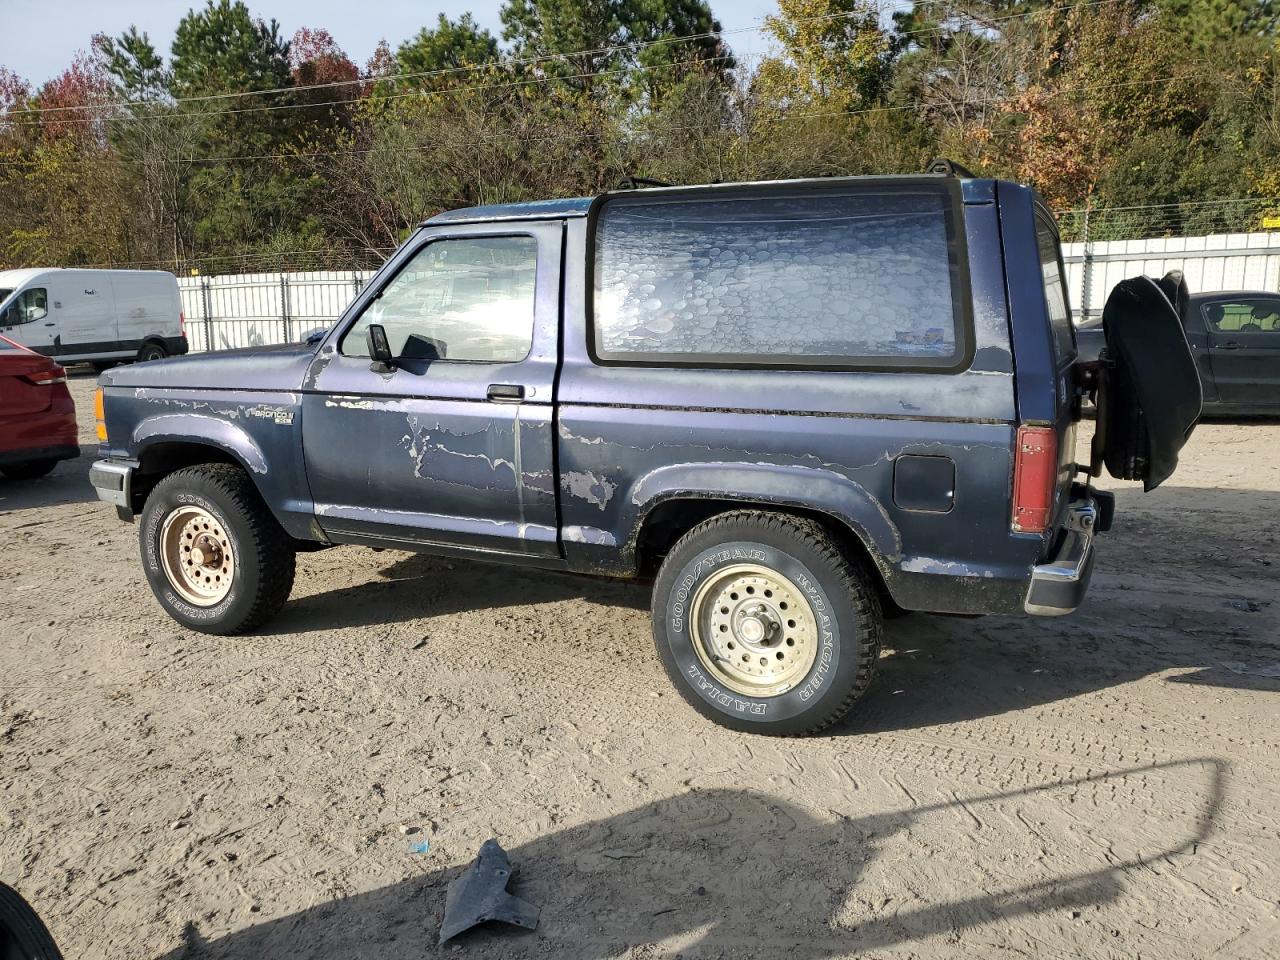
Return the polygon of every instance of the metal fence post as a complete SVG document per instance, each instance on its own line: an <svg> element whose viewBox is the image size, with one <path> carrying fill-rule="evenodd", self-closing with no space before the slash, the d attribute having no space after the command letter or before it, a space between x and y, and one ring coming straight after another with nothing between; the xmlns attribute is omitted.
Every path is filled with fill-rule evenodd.
<svg viewBox="0 0 1280 960"><path fill-rule="evenodd" d="M280 275L280 287L281 305L284 340L287 344L293 342L292 325L289 304L289 286L287 274L282 271Z"/></svg>
<svg viewBox="0 0 1280 960"><path fill-rule="evenodd" d="M1081 320L1088 319L1092 298L1093 264L1092 243L1090 239L1090 201L1086 200L1083 221L1083 252Z"/></svg>
<svg viewBox="0 0 1280 960"><path fill-rule="evenodd" d="M212 351L215 347L213 333L210 286L207 277L202 276L200 280L201 297L205 335L205 350Z"/></svg>

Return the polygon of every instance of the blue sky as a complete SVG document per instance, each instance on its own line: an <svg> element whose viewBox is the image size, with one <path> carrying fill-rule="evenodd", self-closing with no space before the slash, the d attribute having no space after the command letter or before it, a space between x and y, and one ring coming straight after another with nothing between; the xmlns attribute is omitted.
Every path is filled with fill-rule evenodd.
<svg viewBox="0 0 1280 960"><path fill-rule="evenodd" d="M0 0L0 65L10 68L37 86L62 71L78 49L88 48L91 36L100 31L116 36L133 23L146 32L165 55L177 24L190 7L204 5L194 0ZM301 26L327 28L351 58L363 66L380 39L387 39L393 48L444 12L453 18L469 9L480 24L500 34L499 0L476 0L472 2L415 2L411 0L246 0L254 16L278 20L286 40ZM711 0L713 10L728 32L758 26L763 17L776 9L775 0ZM762 53L769 46L759 31L733 33L726 38L738 54Z"/></svg>

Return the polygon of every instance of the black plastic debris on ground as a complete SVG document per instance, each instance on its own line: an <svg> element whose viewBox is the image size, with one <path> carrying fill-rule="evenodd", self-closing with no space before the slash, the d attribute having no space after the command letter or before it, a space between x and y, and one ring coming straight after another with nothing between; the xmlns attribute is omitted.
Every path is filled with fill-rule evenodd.
<svg viewBox="0 0 1280 960"><path fill-rule="evenodd" d="M506 892L506 887L513 873L508 855L495 839L489 839L482 844L477 858L465 872L450 883L447 892L444 916L438 943L442 944L459 934L481 923L499 921L530 929L536 928L539 920L539 908Z"/></svg>

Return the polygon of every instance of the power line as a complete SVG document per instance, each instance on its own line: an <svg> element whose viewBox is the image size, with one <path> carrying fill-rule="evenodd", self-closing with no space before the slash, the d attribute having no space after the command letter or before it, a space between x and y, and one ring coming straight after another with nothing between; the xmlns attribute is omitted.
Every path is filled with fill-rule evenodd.
<svg viewBox="0 0 1280 960"><path fill-rule="evenodd" d="M1057 216L1088 213L1092 215L1102 212L1151 210L1165 208L1179 208L1191 206L1206 206L1227 204L1280 202L1280 197L1263 197L1255 198L1244 197L1236 198L1195 201L1174 201L1163 203L1119 206L1075 208L1067 210L1054 211Z"/></svg>
<svg viewBox="0 0 1280 960"><path fill-rule="evenodd" d="M103 111L139 106L166 106L252 96L263 96L329 88L426 78L554 61L564 61L625 50L715 38L770 29L767 23L754 26L624 43L605 47L522 58L512 58L484 63L377 77L173 98L160 104L148 99L68 106L15 108L8 112L15 114ZM44 122L57 123L131 122L147 119L172 119L186 117L212 117L230 114L281 109L304 109L361 102L363 97L315 103L264 105L218 111L150 114L119 117L82 117L67 119L7 121L13 125L36 126ZM677 63L608 71L594 71L566 77L543 77L507 84L467 86L394 95L380 95L380 99L435 95L537 83L548 83L688 64ZM1068 10L1112 5L1130 0L1083 0L1074 3L991 18L981 18L968 11L956 11L950 19L969 19L984 26ZM794 19L789 23L804 23L864 16L862 12L854 11ZM941 25L896 33L898 37L955 32L955 27ZM736 59L731 55L698 59L698 64Z"/></svg>
<svg viewBox="0 0 1280 960"><path fill-rule="evenodd" d="M189 164L199 163L277 160L366 155L377 151L377 147L330 151L298 151L211 157L178 158L171 162ZM755 123L770 123L809 119L863 116L874 114L921 110L920 104L879 105L879 106L849 110L790 113L758 119ZM1193 79L1202 74L1181 74L1171 76L1101 84L1087 84L1044 91L1043 96L1050 97L1113 88L1164 84ZM602 138L606 134L583 132L579 135L562 134L535 138L516 138L522 143L564 142ZM962 107L1008 101L1010 94L964 100ZM37 157L16 160L0 161L0 167L39 163ZM435 144L414 147L396 147L401 152L422 152L437 149ZM510 133L475 139L480 143L511 139ZM674 132L706 129L696 124L666 128ZM119 158L114 162L144 164L147 160L131 160ZM1219 77L1226 75L1215 71L1204 74ZM89 162L87 158L74 158L81 163Z"/></svg>
<svg viewBox="0 0 1280 960"><path fill-rule="evenodd" d="M367 99L358 97L338 100L264 105L205 112L194 111L135 115L65 118L10 122L15 126L41 126L52 124L131 123L151 120L170 120L188 118L206 119L230 115L287 110L305 110L359 103ZM381 94L376 97L379 101L411 98L420 99L444 95L531 86L684 67L689 64L679 62L620 68L608 71L593 71L559 77L538 77L493 84L480 84L392 94ZM732 55L701 59L697 63L704 64L733 60Z"/></svg>

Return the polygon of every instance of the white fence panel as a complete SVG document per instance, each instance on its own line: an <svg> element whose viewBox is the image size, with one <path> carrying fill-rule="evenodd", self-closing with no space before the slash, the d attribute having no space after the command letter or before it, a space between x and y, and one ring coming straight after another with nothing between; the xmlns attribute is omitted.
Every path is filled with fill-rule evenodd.
<svg viewBox="0 0 1280 960"><path fill-rule="evenodd" d="M1063 246L1074 311L1078 317L1099 315L1112 288L1123 279L1141 274L1159 277L1171 270L1181 270L1192 293L1226 290L1261 290L1280 292L1280 232L1261 232L1198 236L1068 243Z"/></svg>
<svg viewBox="0 0 1280 960"><path fill-rule="evenodd" d="M198 352L299 341L336 320L374 274L374 270L353 270L182 277L178 278L191 352ZM1077 317L1099 315L1112 288L1121 280L1140 274L1158 277L1173 269L1182 270L1192 293L1239 289L1280 291L1280 232L1067 243L1062 245L1073 310Z"/></svg>
<svg viewBox="0 0 1280 960"><path fill-rule="evenodd" d="M323 271L182 277L178 281L186 319L190 351L199 352L302 341L311 333L326 328L337 319L373 275L373 271Z"/></svg>

